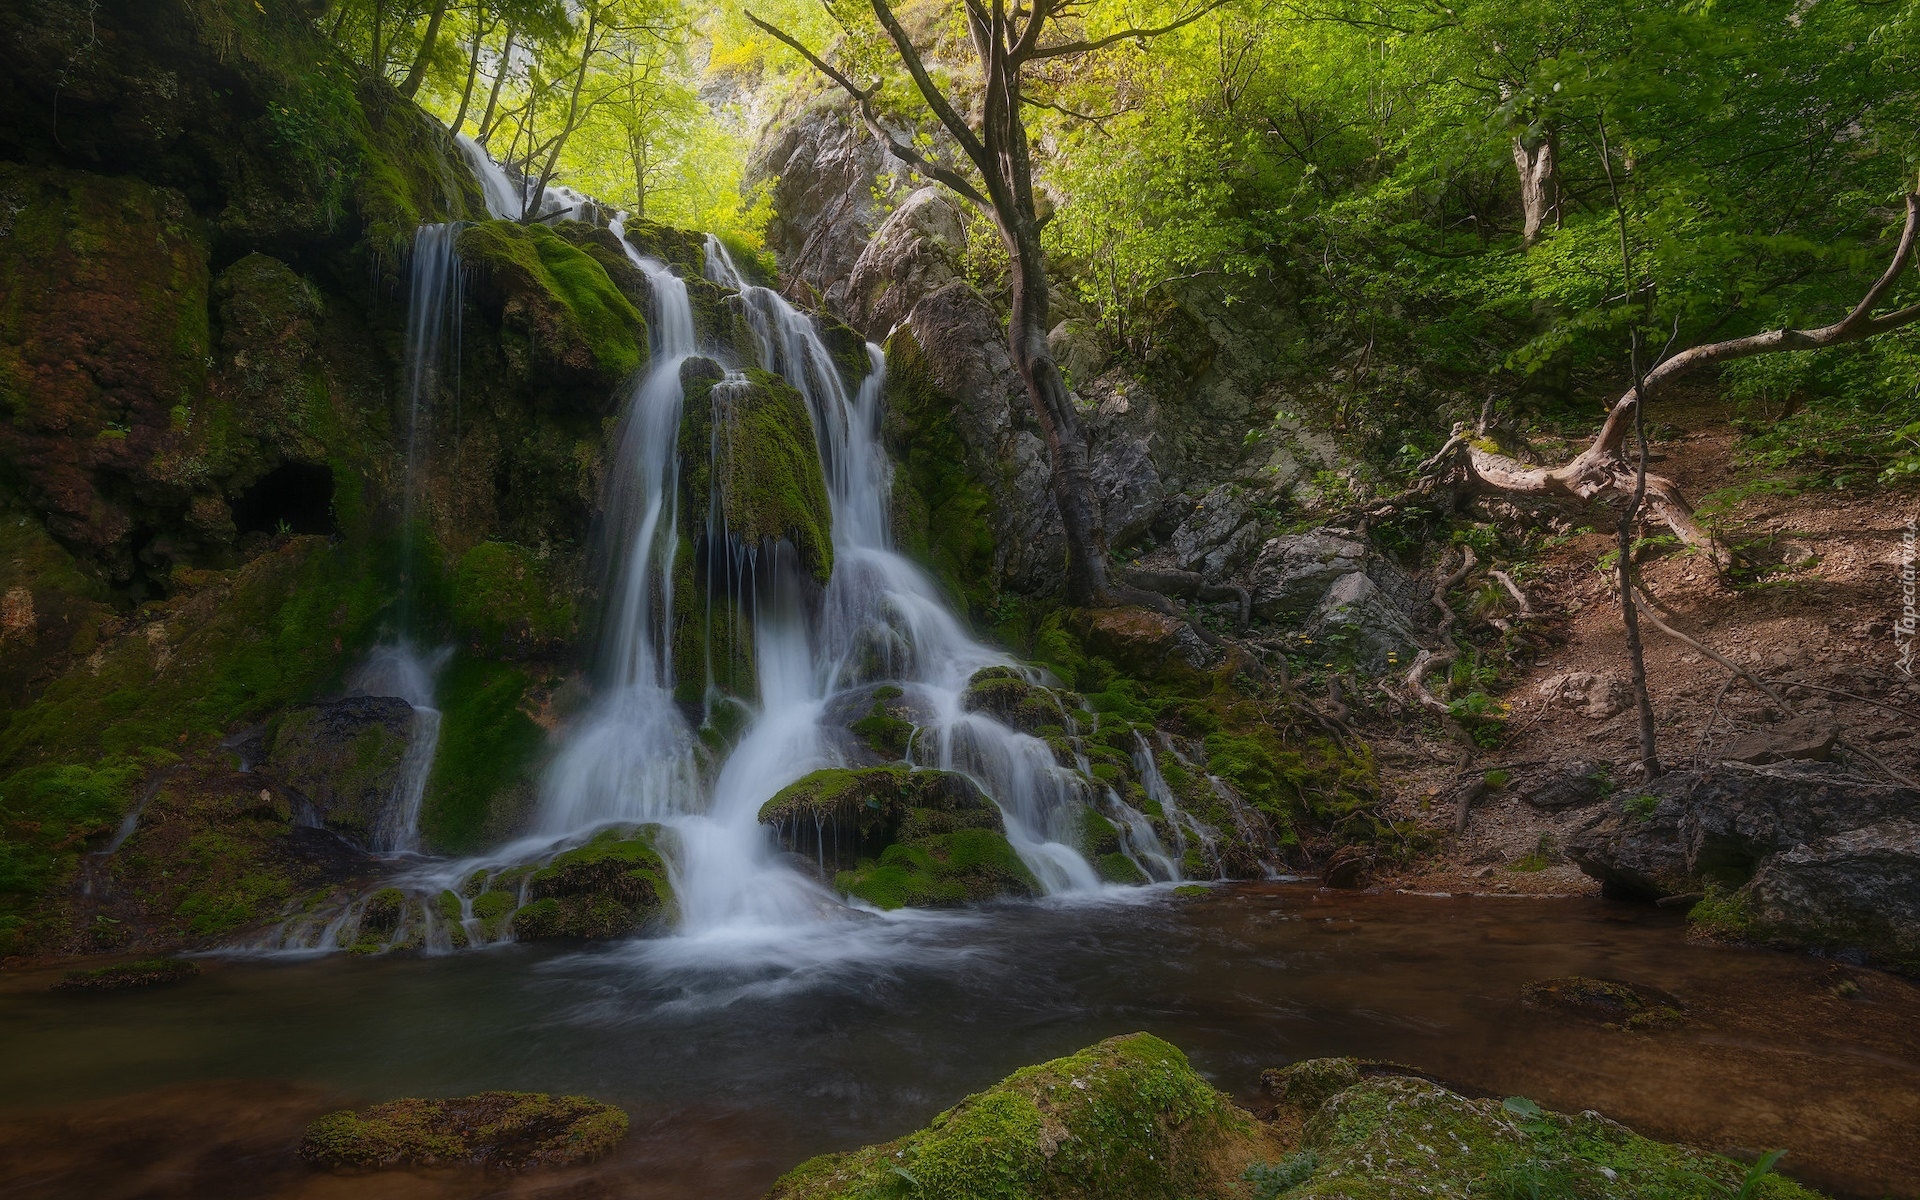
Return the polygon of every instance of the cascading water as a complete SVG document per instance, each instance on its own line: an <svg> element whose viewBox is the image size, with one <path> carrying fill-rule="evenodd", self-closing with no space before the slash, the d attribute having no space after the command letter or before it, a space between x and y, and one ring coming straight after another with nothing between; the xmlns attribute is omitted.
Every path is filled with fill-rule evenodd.
<svg viewBox="0 0 1920 1200"><path fill-rule="evenodd" d="M453 138L456 147L480 183L488 214L493 218L517 221L522 219L535 187L535 181L513 172L492 158L486 149L470 136L461 133ZM583 210L595 205L591 198L573 189L549 182L542 196L538 217L545 219L566 212L578 218Z"/></svg>
<svg viewBox="0 0 1920 1200"><path fill-rule="evenodd" d="M435 705L434 678L450 656L450 648L422 652L409 637L415 596L416 538L427 429L449 344L457 360L463 295L461 266L456 244L459 226L453 222L421 225L414 241L405 347L408 398L405 468L402 491L401 563L402 571L398 640L374 649L353 682L353 690L360 695L400 697L414 708L411 735L397 780L372 835L371 848L377 852L402 853L417 849L419 813L438 744L442 715Z"/></svg>

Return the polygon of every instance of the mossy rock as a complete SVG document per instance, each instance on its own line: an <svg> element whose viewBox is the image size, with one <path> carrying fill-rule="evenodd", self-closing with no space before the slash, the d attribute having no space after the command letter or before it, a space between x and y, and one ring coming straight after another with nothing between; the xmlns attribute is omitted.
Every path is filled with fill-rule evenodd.
<svg viewBox="0 0 1920 1200"><path fill-rule="evenodd" d="M280 719L268 761L271 773L310 804L313 816L330 828L364 842L372 835L391 800L413 735L414 710L405 700L388 696L357 696L293 710Z"/></svg>
<svg viewBox="0 0 1920 1200"><path fill-rule="evenodd" d="M1036 879L1003 834L996 829L974 827L913 837L903 826L903 839L887 847L875 860L862 860L854 869L838 872L833 882L838 891L883 909L907 907L950 907L1002 898L1034 897L1042 892Z"/></svg>
<svg viewBox="0 0 1920 1200"><path fill-rule="evenodd" d="M961 699L963 711L983 712L1012 727L1036 735L1049 726L1060 727L1065 719L1062 703L1049 689L1033 683L1012 667L988 667L976 672L970 679Z"/></svg>
<svg viewBox="0 0 1920 1200"><path fill-rule="evenodd" d="M483 541L465 552L452 572L451 616L457 633L486 652L509 656L524 655L550 649L568 641L575 632L575 610L571 598L554 584L550 562L529 550L500 541Z"/></svg>
<svg viewBox="0 0 1920 1200"><path fill-rule="evenodd" d="M882 858L889 848L902 841L914 842L967 829L1002 833L1001 813L967 777L952 772L890 766L869 768L831 768L815 771L778 792L760 809L759 822L773 827L787 850L833 870L857 867L862 859Z"/></svg>
<svg viewBox="0 0 1920 1200"><path fill-rule="evenodd" d="M174 984L201 974L199 965L189 960L173 958L149 958L132 962L85 970L71 971L52 986L53 990L94 992L134 990Z"/></svg>
<svg viewBox="0 0 1920 1200"><path fill-rule="evenodd" d="M1609 1025L1632 1029L1662 1028L1685 1023L1684 1006L1671 995L1637 985L1582 976L1565 976L1527 982L1521 989L1522 1003L1529 1008L1562 1011L1601 1021Z"/></svg>
<svg viewBox="0 0 1920 1200"><path fill-rule="evenodd" d="M573 1165L594 1160L611 1151L628 1133L628 1118L620 1108L584 1097L520 1092L488 1092L446 1099L399 1099L361 1111L343 1110L325 1115L307 1126L299 1147L301 1157L318 1166L353 1171L468 1165L504 1170Z"/></svg>
<svg viewBox="0 0 1920 1200"><path fill-rule="evenodd" d="M864 714L846 724L848 730L865 749L882 761L902 761L906 759L918 722L925 715L909 701L900 686L882 685L871 690L867 695L872 699Z"/></svg>
<svg viewBox="0 0 1920 1200"><path fill-rule="evenodd" d="M1289 1069L1300 1082L1294 1089L1306 1119L1296 1152L1283 1160L1293 1181L1286 1200L1395 1200L1414 1195L1446 1200L1474 1200L1487 1196L1550 1196L1576 1200L1613 1200L1618 1197L1660 1197L1664 1200L1720 1200L1736 1194L1770 1200L1815 1200L1818 1194L1776 1175L1759 1176L1746 1191L1747 1166L1715 1155L1649 1140L1593 1112L1572 1116L1546 1111L1526 1100L1467 1099L1434 1082L1411 1076L1381 1073L1359 1078L1367 1064L1335 1059L1329 1064L1305 1063Z"/></svg>
<svg viewBox="0 0 1920 1200"><path fill-rule="evenodd" d="M939 392L925 361L925 355L910 329L903 325L886 340L885 439L895 466L892 506L895 543L923 564L953 593L981 612L997 597L992 494L969 473L967 448L955 416L956 400Z"/></svg>
<svg viewBox="0 0 1920 1200"><path fill-rule="evenodd" d="M716 491L718 512L728 542L757 551L783 541L797 552L801 566L823 585L832 572L831 514L810 415L802 395L778 377L759 370L747 371L743 381L730 381L711 359L692 359L682 370L686 390L679 444L685 509L698 532L717 539L724 532L710 525Z"/></svg>
<svg viewBox="0 0 1920 1200"><path fill-rule="evenodd" d="M699 232L680 229L643 218L628 218L623 226L627 240L644 256L666 263L675 273L688 280L702 279L705 275L706 235Z"/></svg>
<svg viewBox="0 0 1920 1200"><path fill-rule="evenodd" d="M906 1200L935 1196L971 1200L1241 1200L1248 1194L1240 1177L1246 1166L1269 1151L1266 1133L1260 1125L1205 1082L1178 1049L1150 1035L1138 1033L1110 1039L1070 1056L1023 1069L935 1117L926 1128L890 1143L810 1160L776 1182L767 1200Z"/></svg>
<svg viewBox="0 0 1920 1200"><path fill-rule="evenodd" d="M646 826L634 830L603 830L584 845L560 854L525 880L528 903L513 915L512 930L516 940L599 939L633 935L656 928L671 917L673 898L665 863L654 843L660 827Z"/></svg>
<svg viewBox="0 0 1920 1200"><path fill-rule="evenodd" d="M570 390L581 405L598 412L612 412L615 387L646 363L647 322L598 260L550 229L496 220L476 223L461 232L457 244L462 260L476 271L476 299L499 327L509 369L524 385Z"/></svg>
<svg viewBox="0 0 1920 1200"><path fill-rule="evenodd" d="M462 653L456 656L437 681L437 701L441 714L438 744L420 815L420 832L431 846L446 853L473 853L519 834L535 800L535 775L547 746L547 733L529 713L536 678L520 666Z"/></svg>

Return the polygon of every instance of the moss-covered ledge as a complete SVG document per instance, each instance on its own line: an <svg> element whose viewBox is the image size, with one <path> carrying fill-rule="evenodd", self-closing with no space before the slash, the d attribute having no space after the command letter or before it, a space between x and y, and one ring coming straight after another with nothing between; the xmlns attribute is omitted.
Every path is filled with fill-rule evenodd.
<svg viewBox="0 0 1920 1200"><path fill-rule="evenodd" d="M462 260L476 271L476 297L483 311L500 326L502 346L510 369L522 382L576 390L587 407L612 411L615 387L646 363L648 339L646 320L595 258L551 229L498 220L475 223L462 231L457 244Z"/></svg>
<svg viewBox="0 0 1920 1200"><path fill-rule="evenodd" d="M779 377L755 369L740 380L728 380L718 365L707 359L693 359L683 369L685 396L679 443L686 511L696 527L709 519L715 495L728 539L752 549L785 540L797 551L803 568L824 585L833 567L831 513L810 414L802 396ZM708 536L719 535L720 529L706 529Z"/></svg>

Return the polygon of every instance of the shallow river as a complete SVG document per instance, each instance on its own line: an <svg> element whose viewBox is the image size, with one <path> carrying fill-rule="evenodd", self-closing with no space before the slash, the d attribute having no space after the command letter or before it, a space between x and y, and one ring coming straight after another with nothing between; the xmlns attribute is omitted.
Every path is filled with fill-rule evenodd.
<svg viewBox="0 0 1920 1200"><path fill-rule="evenodd" d="M0 1196L451 1197L565 1195L721 1200L758 1197L780 1172L812 1154L892 1138L1016 1068L1141 1028L1177 1043L1218 1086L1256 1104L1259 1070L1309 1056L1356 1054L1407 1061L1469 1090L1529 1096L1553 1108L1595 1108L1646 1133L1746 1155L1784 1145L1788 1173L1847 1196L1920 1196L1920 988L1878 973L1786 954L1688 945L1676 915L1599 901L1354 895L1283 884L1239 886L1190 900L1159 891L1108 899L828 924L813 938L698 944L675 938L572 953L518 946L449 958L210 962L206 975L167 990L99 996L47 993L50 974L0 974ZM328 1107L498 1088L591 1094L625 1106L635 1132L616 1155L591 1167L506 1178L457 1169L340 1178L307 1170L292 1153L302 1125ZM1685 1028L1634 1034L1519 1005L1523 981L1570 972L1623 979L1673 992L1690 1008Z"/></svg>

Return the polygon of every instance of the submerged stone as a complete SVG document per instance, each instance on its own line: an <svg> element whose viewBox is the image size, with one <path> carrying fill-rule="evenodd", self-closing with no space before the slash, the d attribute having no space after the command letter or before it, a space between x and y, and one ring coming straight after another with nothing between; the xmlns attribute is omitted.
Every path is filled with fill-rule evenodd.
<svg viewBox="0 0 1920 1200"><path fill-rule="evenodd" d="M409 1166L475 1165L510 1170L584 1163L606 1154L628 1134L628 1118L622 1109L584 1097L520 1092L488 1092L446 1099L399 1099L361 1111L344 1110L324 1115L307 1127L300 1146L300 1156L319 1166L351 1170L377 1170Z"/></svg>
<svg viewBox="0 0 1920 1200"><path fill-rule="evenodd" d="M172 958L150 958L98 968L68 972L61 980L52 985L54 991L117 991L147 988L180 982L200 974L200 967L192 961Z"/></svg>
<svg viewBox="0 0 1920 1200"><path fill-rule="evenodd" d="M1150 1035L1139 1033L1109 1039L1079 1053L1021 1070L935 1117L926 1128L890 1143L810 1160L777 1181L767 1200L816 1200L921 1196L973 1200L1242 1200L1247 1194L1240 1173L1269 1146L1261 1126L1205 1082L1176 1047Z"/></svg>
<svg viewBox="0 0 1920 1200"><path fill-rule="evenodd" d="M1685 1022L1683 1007L1674 997L1655 990L1621 982L1580 976L1567 976L1529 982L1521 987L1522 1002L1529 1008L1561 1010L1631 1029L1666 1027Z"/></svg>

